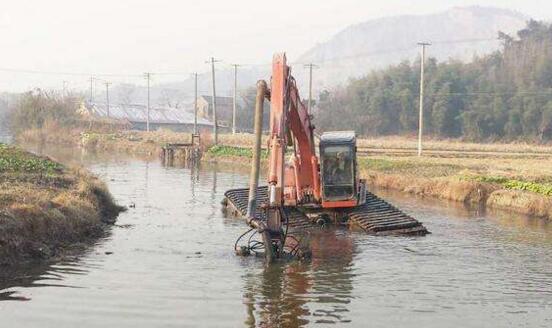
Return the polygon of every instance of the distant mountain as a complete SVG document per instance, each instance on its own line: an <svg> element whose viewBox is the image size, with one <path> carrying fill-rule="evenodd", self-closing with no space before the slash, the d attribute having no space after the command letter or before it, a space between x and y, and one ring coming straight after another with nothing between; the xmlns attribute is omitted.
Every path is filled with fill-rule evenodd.
<svg viewBox="0 0 552 328"><path fill-rule="evenodd" d="M428 15L415 15L397 16L375 19L349 26L338 33L328 41L316 45L298 58L289 58L293 69L292 73L296 78L302 93L306 96L308 71L302 65L310 62L319 66L314 72L314 95L326 88L330 88L345 83L348 79L362 76L374 69L382 68L406 60L414 60L420 57L417 42L428 41L434 44L428 48L428 56L443 60L451 58L468 61L475 55L483 55L498 49L500 45L496 38L499 31L513 34L524 27L529 17L517 12L498 8L484 7L457 7L446 11ZM193 95L193 79L189 78L181 82L158 84L152 88L152 97L155 102L190 107ZM258 79L270 79L269 67L242 67L239 71L239 88L253 87ZM233 72L231 68L221 69L220 63L217 72L217 95L231 96L233 87ZM199 76L199 86L200 94L210 94L210 72ZM139 98L144 98L145 92L140 86L133 94ZM115 98L121 89L117 88L114 93ZM133 102L142 102L146 99L140 99ZM129 91L123 90L122 95Z"/></svg>
<svg viewBox="0 0 552 328"><path fill-rule="evenodd" d="M499 42L490 39L496 39L498 32L514 33L523 28L530 18L520 13L499 8L483 7L457 7L443 12L427 15L418 15L396 16L371 20L362 23L349 26L327 41L316 45L299 58L298 62L319 64L320 69L316 71L317 84L320 88L333 86L345 82L348 78L361 76L374 69L398 63L403 60L415 60L419 55L418 41L427 41L434 44L428 48L428 55L442 61L451 58L467 61L475 55L483 55L498 49Z"/></svg>

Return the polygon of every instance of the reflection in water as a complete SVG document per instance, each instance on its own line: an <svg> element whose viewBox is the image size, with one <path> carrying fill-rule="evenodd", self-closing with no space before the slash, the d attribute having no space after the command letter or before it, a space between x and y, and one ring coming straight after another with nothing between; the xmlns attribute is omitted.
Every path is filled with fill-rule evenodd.
<svg viewBox="0 0 552 328"><path fill-rule="evenodd" d="M215 161L212 165L211 169L212 171L212 191L211 196L212 200L216 200L217 196L217 179L218 167L218 163Z"/></svg>
<svg viewBox="0 0 552 328"><path fill-rule="evenodd" d="M0 272L0 301L30 301L31 297L20 294L18 291L12 289L47 287L80 288L76 286L72 286L62 283L67 275L84 275L88 273L88 269L84 266L80 265L78 259L75 258L71 261L65 261L54 264L37 264L25 265L20 267L4 268Z"/></svg>
<svg viewBox="0 0 552 328"><path fill-rule="evenodd" d="M245 324L250 327L301 327L311 323L319 324L324 323L331 323L340 324L350 322L346 315L348 311L347 307L352 297L352 261L354 250L353 241L341 231L335 230L313 232L310 240L310 244L313 254L312 261L308 263L296 262L286 262L264 267L260 274L248 275L244 277L245 287L244 300L247 310L247 317Z"/></svg>
<svg viewBox="0 0 552 328"><path fill-rule="evenodd" d="M195 160L188 163L190 171L190 188L192 200L196 198L196 194L195 190L196 188L196 184L200 184L200 166L201 162L199 161L195 161Z"/></svg>

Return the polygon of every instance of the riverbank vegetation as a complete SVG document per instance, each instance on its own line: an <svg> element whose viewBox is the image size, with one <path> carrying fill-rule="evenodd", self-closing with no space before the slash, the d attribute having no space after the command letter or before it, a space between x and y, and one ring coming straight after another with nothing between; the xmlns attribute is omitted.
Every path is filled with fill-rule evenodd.
<svg viewBox="0 0 552 328"><path fill-rule="evenodd" d="M0 144L0 266L61 256L68 250L78 245L83 245L104 233L106 224L113 223L123 208L115 204L105 185L96 177L79 168L68 168L47 158L33 155L18 148Z"/></svg>

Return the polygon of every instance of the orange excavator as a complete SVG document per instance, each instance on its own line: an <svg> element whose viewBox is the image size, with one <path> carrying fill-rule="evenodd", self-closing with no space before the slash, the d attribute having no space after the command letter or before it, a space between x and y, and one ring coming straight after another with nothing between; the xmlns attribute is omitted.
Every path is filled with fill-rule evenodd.
<svg viewBox="0 0 552 328"><path fill-rule="evenodd" d="M255 115L255 141L249 188L228 190L225 194L225 204L227 212L234 216L245 217L253 232L262 235L262 241L239 248L235 246L238 253L243 254L263 249L267 260L271 261L284 255L287 248L292 255L297 254L297 239L291 236L290 231L299 231L314 226L338 225L361 229L368 233L379 235L424 235L429 232L421 223L367 190L366 182L358 177L356 149L356 137L354 131L326 132L320 136L317 156L312 117L301 100L295 80L287 63L285 54L279 52L273 59L270 90L265 81L258 81ZM267 186L258 187L260 164L263 106L265 99L270 100L270 120L268 140L268 161Z"/></svg>

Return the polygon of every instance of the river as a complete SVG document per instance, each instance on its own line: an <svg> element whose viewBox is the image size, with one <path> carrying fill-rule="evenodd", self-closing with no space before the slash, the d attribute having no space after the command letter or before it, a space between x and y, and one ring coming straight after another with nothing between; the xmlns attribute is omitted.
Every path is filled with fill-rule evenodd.
<svg viewBox="0 0 552 328"><path fill-rule="evenodd" d="M424 238L378 237L342 230L321 230L312 237L313 259L307 263L288 262L265 267L261 259L235 257L232 248L235 240L246 228L242 221L222 217L220 202L226 189L246 186L248 179L243 170L231 165L203 164L198 168L165 168L158 162L114 156L100 156L73 149L36 149L38 153L43 152L65 163L80 163L103 178L119 204L134 205L121 215L109 234L84 252L53 264L20 268L0 280L0 327L299 327L329 326L350 327L552 327L552 225L541 220L517 216L504 212L488 213L447 202L421 199L383 191L377 193L422 221L432 233Z"/></svg>

